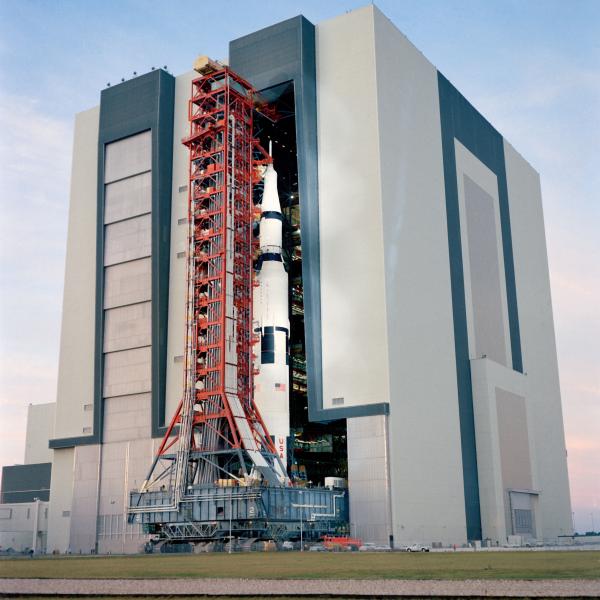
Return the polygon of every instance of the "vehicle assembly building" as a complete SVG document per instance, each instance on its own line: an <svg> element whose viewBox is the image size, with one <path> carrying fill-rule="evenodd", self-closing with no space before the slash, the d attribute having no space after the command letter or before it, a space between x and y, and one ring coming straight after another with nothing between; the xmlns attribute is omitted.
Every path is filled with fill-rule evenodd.
<svg viewBox="0 0 600 600"><path fill-rule="evenodd" d="M228 538L290 540L344 534L383 544L463 544L473 540L503 545L509 536L548 541L573 533L539 174L375 6L369 6L314 25L301 15L230 42L227 65L200 58L191 72L174 77L162 68L102 90L99 106L76 115L58 389L49 444L52 457L20 466L18 481L34 490L36 473L51 473L45 544L48 552L138 552L150 540L201 543ZM14 501L15 493L4 475L2 495Z"/></svg>

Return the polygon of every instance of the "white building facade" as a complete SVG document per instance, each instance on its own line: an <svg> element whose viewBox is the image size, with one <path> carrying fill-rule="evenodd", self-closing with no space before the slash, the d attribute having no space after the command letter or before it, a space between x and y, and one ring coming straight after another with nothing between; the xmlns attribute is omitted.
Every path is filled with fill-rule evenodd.
<svg viewBox="0 0 600 600"><path fill-rule="evenodd" d="M28 405L25 452L23 464L3 467L0 506L0 552L22 552L45 553L47 548L47 540L49 505L49 498L53 452L48 445L54 429L55 403Z"/></svg>
<svg viewBox="0 0 600 600"><path fill-rule="evenodd" d="M231 42L229 65L261 91L291 83L294 91L297 184L301 225L305 355L309 422L345 421L352 533L372 542L462 544L475 539L504 544L509 534L549 541L572 532L569 492L539 175L376 7L370 6L315 25L300 16ZM180 142L188 134L188 102L194 72L174 77L160 69L102 91L100 106L76 116L59 378L54 430L50 444L53 452L47 551L137 552L146 539L140 529L125 523L128 490L139 488L182 391L184 337L188 171L187 149Z"/></svg>

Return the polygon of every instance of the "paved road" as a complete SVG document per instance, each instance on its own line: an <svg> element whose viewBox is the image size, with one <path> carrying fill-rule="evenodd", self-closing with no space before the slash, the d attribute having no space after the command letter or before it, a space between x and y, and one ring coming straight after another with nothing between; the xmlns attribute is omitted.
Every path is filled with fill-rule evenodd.
<svg viewBox="0 0 600 600"><path fill-rule="evenodd" d="M77 580L53 579L0 579L0 594L60 595L71 596L95 594L109 596L146 595L150 596L227 595L269 596L273 595L312 596L337 594L341 596L368 597L401 596L457 596L549 597L600 597L600 580L477 580L455 581L393 580L255 580L233 579Z"/></svg>

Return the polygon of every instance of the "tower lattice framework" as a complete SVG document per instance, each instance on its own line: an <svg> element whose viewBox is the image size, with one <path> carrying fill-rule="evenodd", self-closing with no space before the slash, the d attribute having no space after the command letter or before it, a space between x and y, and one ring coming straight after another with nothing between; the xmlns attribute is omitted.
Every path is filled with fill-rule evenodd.
<svg viewBox="0 0 600 600"><path fill-rule="evenodd" d="M271 484L280 485L285 481L284 470L277 456L274 445L253 401L253 370L252 293L254 284L252 262L255 246L252 230L254 210L252 195L257 166L271 160L253 137L253 99L255 93L249 83L226 67L194 79L189 104L190 135L183 142L189 149L189 179L185 375L183 396L162 441L142 492L159 483L175 490L174 505L189 494L192 487L213 484L220 478L243 480L261 476Z"/></svg>

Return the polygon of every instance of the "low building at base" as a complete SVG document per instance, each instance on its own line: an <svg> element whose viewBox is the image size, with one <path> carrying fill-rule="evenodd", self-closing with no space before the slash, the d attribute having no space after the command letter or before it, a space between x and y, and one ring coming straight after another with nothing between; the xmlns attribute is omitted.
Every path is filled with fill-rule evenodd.
<svg viewBox="0 0 600 600"><path fill-rule="evenodd" d="M24 464L3 467L0 494L0 553L23 552L45 553L47 549L48 520L53 451L49 447L49 441L53 434L55 402L36 405L30 404L28 408Z"/></svg>

